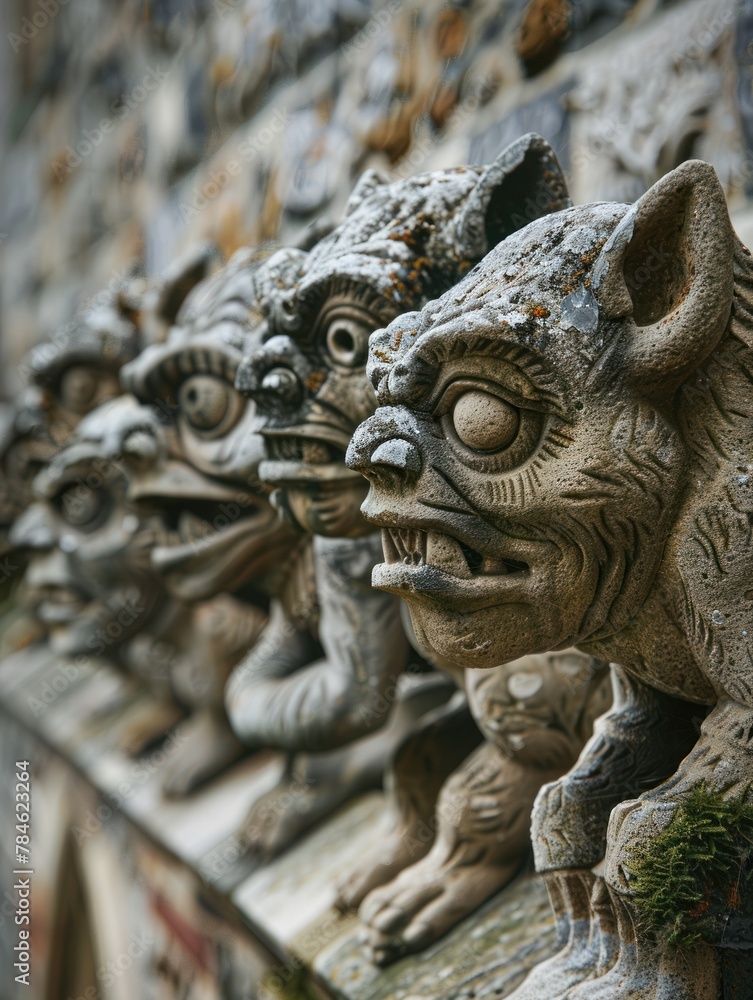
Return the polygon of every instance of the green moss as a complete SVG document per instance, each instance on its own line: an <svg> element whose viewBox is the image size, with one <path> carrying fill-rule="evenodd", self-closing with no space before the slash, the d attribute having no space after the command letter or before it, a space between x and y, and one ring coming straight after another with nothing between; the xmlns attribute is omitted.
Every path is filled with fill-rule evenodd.
<svg viewBox="0 0 753 1000"><path fill-rule="evenodd" d="M753 915L753 805L739 799L728 800L720 793L701 785L684 797L667 828L652 842L634 849L628 867L640 916L644 923L672 945L681 948L689 947L699 940L715 943L720 942L727 921L735 914Z"/></svg>

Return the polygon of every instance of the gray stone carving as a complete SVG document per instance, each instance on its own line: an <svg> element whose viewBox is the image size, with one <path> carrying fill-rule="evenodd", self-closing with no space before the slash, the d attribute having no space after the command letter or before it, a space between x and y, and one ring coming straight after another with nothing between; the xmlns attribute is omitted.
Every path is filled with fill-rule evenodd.
<svg viewBox="0 0 753 1000"><path fill-rule="evenodd" d="M535 969L515 998L719 997L720 962L708 924L690 951L673 948L668 933L645 925L652 899L640 891L642 857L665 848L687 803L715 795L723 812L749 800L751 698L746 569L750 551L749 497L751 261L732 230L721 185L709 164L690 160L655 184L634 206L607 203L577 207L539 220L506 239L454 289L419 313L404 315L372 340L370 372L381 406L352 439L347 464L368 476L372 487L362 510L369 521L385 526L385 562L374 569L374 584L405 596L418 637L442 655L481 669L536 650L572 645L623 666L616 673L618 696L570 774L540 792L532 821L537 868L546 873L564 947L551 961ZM715 849L735 849L735 827L722 822ZM728 917L750 904L731 895L718 904ZM694 871L679 839L680 870ZM699 914L676 912L691 930ZM605 855L604 876L590 870Z"/></svg>
<svg viewBox="0 0 753 1000"><path fill-rule="evenodd" d="M533 217L568 203L563 181L552 151L539 137L528 136L514 143L490 167L437 172L389 184L373 174L366 174L351 197L347 219L300 258L298 268L266 283L262 305L267 319L265 345L242 364L236 384L256 401L269 458L260 465L260 477L276 488L275 501L298 525L314 533L317 565L328 565L337 551L342 565L363 562L374 540L358 509L365 493L363 481L347 471L342 461L354 428L375 406L364 374L368 333L391 315L419 304L458 278L489 246ZM392 837L341 888L343 906L357 906L373 888L400 877L366 899L361 911L375 956L383 963L431 943L513 877L527 849L530 808L540 785L573 764L591 728L594 696L600 710L607 706L597 692L605 666L575 651L561 657L532 659L498 671L488 689L470 700L487 740L448 781L478 739L464 728L462 709L455 701L425 718L396 750L392 771L398 809ZM329 633L339 624L360 633L383 607L397 621L395 605L364 591L348 614L327 600ZM257 704L256 688L241 671L229 690L236 728L265 714ZM367 675L377 696L384 691L376 660ZM375 655L383 648L378 639L366 636ZM561 742L551 734L556 730L570 734ZM318 710L327 722L329 709Z"/></svg>

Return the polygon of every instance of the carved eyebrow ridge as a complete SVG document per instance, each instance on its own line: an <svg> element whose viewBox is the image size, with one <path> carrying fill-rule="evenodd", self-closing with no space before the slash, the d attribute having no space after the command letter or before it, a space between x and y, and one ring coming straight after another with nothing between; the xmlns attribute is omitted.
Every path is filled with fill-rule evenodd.
<svg viewBox="0 0 753 1000"><path fill-rule="evenodd" d="M521 344L482 334L452 334L446 328L438 327L422 337L410 348L406 359L423 361L422 369L426 364L436 368L449 361L459 359L471 354L492 357L512 363L528 377L542 400L554 413L564 418L566 414L557 385L556 377L539 354Z"/></svg>
<svg viewBox="0 0 753 1000"><path fill-rule="evenodd" d="M242 355L228 346L206 343L195 343L190 346L176 344L174 349L158 360L154 367L145 374L143 382L147 394L157 395L161 392L173 390L187 377L195 373L203 373L212 374L225 379L232 384Z"/></svg>
<svg viewBox="0 0 753 1000"><path fill-rule="evenodd" d="M372 312L377 320L384 325L388 325L396 315L396 305L381 292L362 279L342 274L331 274L315 280L296 291L293 300L302 322L300 329L309 334L311 325L318 319L319 314L329 299L340 297L344 298L353 297L365 311Z"/></svg>

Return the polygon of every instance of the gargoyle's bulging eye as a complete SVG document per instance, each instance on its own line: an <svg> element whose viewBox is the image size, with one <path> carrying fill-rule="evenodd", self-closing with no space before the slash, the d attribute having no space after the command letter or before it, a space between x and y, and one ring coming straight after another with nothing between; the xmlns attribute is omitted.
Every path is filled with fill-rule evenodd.
<svg viewBox="0 0 753 1000"><path fill-rule="evenodd" d="M98 373L92 369L80 366L76 366L65 372L61 379L59 393L61 403L67 408L77 413L84 413L95 398L98 386Z"/></svg>
<svg viewBox="0 0 753 1000"><path fill-rule="evenodd" d="M204 434L228 429L235 422L243 405L242 397L228 384L223 380L211 375L197 374L186 380L181 386L178 393L178 402L182 413L189 425L195 430Z"/></svg>
<svg viewBox="0 0 753 1000"><path fill-rule="evenodd" d="M365 324L351 318L340 317L333 320L329 325L326 332L326 343L327 349L332 359L336 364L348 367L355 367L365 364L368 353L368 342L371 328Z"/></svg>
<svg viewBox="0 0 753 1000"><path fill-rule="evenodd" d="M452 410L452 422L457 436L464 445L477 452L495 452L507 447L516 439L520 424L520 415L519 410L497 396L480 390L473 389L460 396L456 401Z"/></svg>
<svg viewBox="0 0 753 1000"><path fill-rule="evenodd" d="M107 504L106 498L101 490L90 488L83 484L79 484L68 488L58 496L57 507L63 519L71 526L85 530L91 530L99 524L106 510Z"/></svg>

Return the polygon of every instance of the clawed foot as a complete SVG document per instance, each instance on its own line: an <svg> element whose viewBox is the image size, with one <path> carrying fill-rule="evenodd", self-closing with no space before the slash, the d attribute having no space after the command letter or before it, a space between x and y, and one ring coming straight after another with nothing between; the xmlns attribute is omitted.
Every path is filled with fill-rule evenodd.
<svg viewBox="0 0 753 1000"><path fill-rule="evenodd" d="M376 962L386 964L407 953L421 950L438 939L510 881L519 867L528 848L530 807L541 781L539 775L505 757L497 747L487 743L478 748L445 784L437 804L438 828L436 842L427 856L403 872L392 882L372 892L363 902L359 915L366 928L370 947Z"/></svg>
<svg viewBox="0 0 753 1000"><path fill-rule="evenodd" d="M413 828L407 828L402 824L398 825L390 832L385 843L381 844L371 855L366 857L359 868L338 885L338 908L344 911L357 909L369 893L390 881L406 868L423 858L431 848L434 838L434 830L429 824L419 823Z"/></svg>
<svg viewBox="0 0 753 1000"><path fill-rule="evenodd" d="M255 802L247 815L240 832L239 838L244 858L270 859L278 855L311 829L321 820L332 813L349 798L351 793L345 782L332 781L328 782L318 781L305 775L288 775L283 778L279 784Z"/></svg>
<svg viewBox="0 0 753 1000"><path fill-rule="evenodd" d="M425 857L433 845L437 830L436 807L437 800L448 778L478 746L482 736L468 711L464 696L457 693L451 700L417 720L415 728L398 748L390 764L390 804L395 818L391 829L382 843L362 860L357 870L345 878L338 886L338 906L344 910L356 910L371 891L389 882L405 869Z"/></svg>
<svg viewBox="0 0 753 1000"><path fill-rule="evenodd" d="M206 710L194 714L177 728L173 734L175 751L163 767L163 793L170 797L181 797L193 791L203 783L217 775L245 754L245 749L231 731L223 715Z"/></svg>
<svg viewBox="0 0 753 1000"><path fill-rule="evenodd" d="M404 871L390 884L374 891L364 901L358 914L367 930L367 941L375 962L381 965L389 964L403 955L421 950L438 939L510 881L519 864L495 865L484 856L478 858L462 844L449 858L444 856L444 845L436 845L435 849L423 860Z"/></svg>

